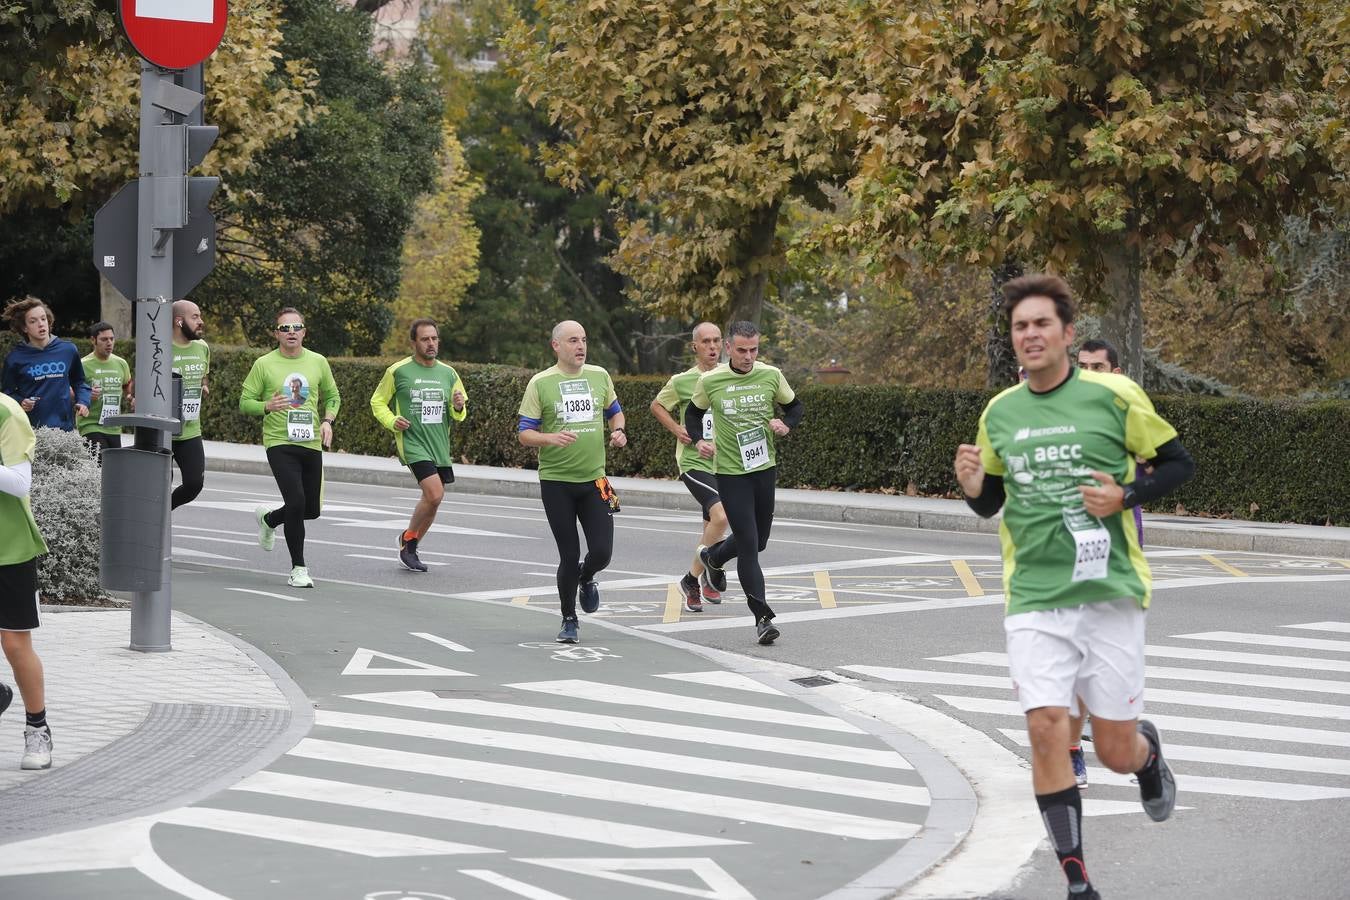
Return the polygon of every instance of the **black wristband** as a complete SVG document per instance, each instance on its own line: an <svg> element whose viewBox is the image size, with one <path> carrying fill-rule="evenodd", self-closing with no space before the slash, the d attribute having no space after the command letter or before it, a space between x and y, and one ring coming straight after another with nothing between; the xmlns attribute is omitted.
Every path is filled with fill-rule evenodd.
<svg viewBox="0 0 1350 900"><path fill-rule="evenodd" d="M611 428L611 433L626 433L625 429L626 428L622 427Z"/></svg>

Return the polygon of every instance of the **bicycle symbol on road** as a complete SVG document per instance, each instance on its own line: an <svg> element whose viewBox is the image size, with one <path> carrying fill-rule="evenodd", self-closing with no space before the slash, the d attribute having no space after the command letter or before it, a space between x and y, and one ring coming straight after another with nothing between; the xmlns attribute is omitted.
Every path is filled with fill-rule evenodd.
<svg viewBox="0 0 1350 900"><path fill-rule="evenodd" d="M598 662L608 658L622 658L621 655L610 652L608 648L596 646L562 645L546 642L525 642L517 645L523 648L530 649L547 649L551 651L553 660L572 662Z"/></svg>

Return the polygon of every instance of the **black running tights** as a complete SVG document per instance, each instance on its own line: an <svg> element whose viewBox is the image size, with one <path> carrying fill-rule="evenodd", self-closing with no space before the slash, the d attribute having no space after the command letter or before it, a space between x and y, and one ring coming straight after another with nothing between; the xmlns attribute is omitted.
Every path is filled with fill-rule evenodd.
<svg viewBox="0 0 1350 900"><path fill-rule="evenodd" d="M737 475L719 474L717 479L719 491L732 535L711 548L709 555L715 565L722 567L734 556L737 560L738 578L750 609L756 620L766 617L773 618L774 613L765 600L765 582L758 556L767 546L773 519L775 499L776 466L747 474Z"/></svg>
<svg viewBox="0 0 1350 900"><path fill-rule="evenodd" d="M575 617L578 582L591 580L610 563L613 547L613 514L594 482L568 482L540 480L541 498L560 556L557 572L557 580L562 616ZM579 520L586 539L587 552L579 567L580 544L576 526Z"/></svg>
<svg viewBox="0 0 1350 900"><path fill-rule="evenodd" d="M175 509L195 499L201 491L204 485L205 464L203 439L199 436L194 438L172 442L172 456L180 471L181 484L172 491L171 507Z"/></svg>
<svg viewBox="0 0 1350 900"><path fill-rule="evenodd" d="M286 542L293 566L305 566L304 557L305 520L317 519L320 515L323 480L323 452L309 448L287 445L277 445L267 449L266 454L284 503L282 507L268 513L265 518L268 525L274 528L284 524Z"/></svg>

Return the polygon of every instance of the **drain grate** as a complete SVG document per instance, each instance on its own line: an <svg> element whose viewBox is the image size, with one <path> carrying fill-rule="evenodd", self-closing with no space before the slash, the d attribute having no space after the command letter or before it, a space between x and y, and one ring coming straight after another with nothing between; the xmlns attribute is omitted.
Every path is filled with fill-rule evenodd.
<svg viewBox="0 0 1350 900"><path fill-rule="evenodd" d="M835 680L823 675L815 675L806 677L790 679L792 682L805 687L820 687L839 683Z"/></svg>

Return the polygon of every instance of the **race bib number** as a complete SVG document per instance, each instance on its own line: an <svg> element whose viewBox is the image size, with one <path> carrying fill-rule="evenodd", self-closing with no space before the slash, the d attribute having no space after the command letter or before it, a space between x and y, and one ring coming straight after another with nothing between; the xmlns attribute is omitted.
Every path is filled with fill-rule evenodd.
<svg viewBox="0 0 1350 900"><path fill-rule="evenodd" d="M762 427L757 427L736 434L743 468L748 472L767 465L769 461L769 453L766 430Z"/></svg>
<svg viewBox="0 0 1350 900"><path fill-rule="evenodd" d="M105 396L99 416L99 425L106 424L109 418L120 415L120 404L121 398L120 394Z"/></svg>
<svg viewBox="0 0 1350 900"><path fill-rule="evenodd" d="M189 396L185 395L182 400L182 418L185 423L188 422L196 421L200 418L201 410L201 398L199 394L195 396Z"/></svg>
<svg viewBox="0 0 1350 900"><path fill-rule="evenodd" d="M589 382L584 380L560 382L561 402L562 406L561 415L563 423L567 425L595 422L596 412L594 400Z"/></svg>
<svg viewBox="0 0 1350 900"><path fill-rule="evenodd" d="M702 424L702 440L713 440L714 436L713 425L713 416L711 412L704 412Z"/></svg>
<svg viewBox="0 0 1350 900"><path fill-rule="evenodd" d="M441 399L428 399L424 397L421 402L420 415L420 422L425 425L444 424L445 408L445 401Z"/></svg>
<svg viewBox="0 0 1350 900"><path fill-rule="evenodd" d="M307 442L315 439L314 413L309 409L287 410L287 432L288 440L298 442Z"/></svg>
<svg viewBox="0 0 1350 900"><path fill-rule="evenodd" d="M1071 580L1075 582L1103 579L1107 577L1111 546L1111 535L1100 521L1081 510L1065 510L1063 514L1065 524L1075 541L1075 560Z"/></svg>

